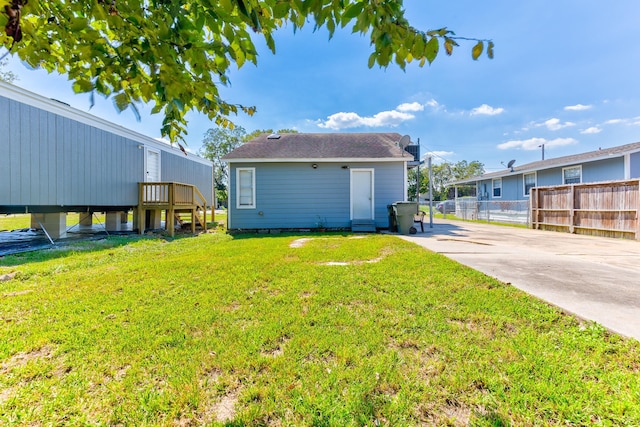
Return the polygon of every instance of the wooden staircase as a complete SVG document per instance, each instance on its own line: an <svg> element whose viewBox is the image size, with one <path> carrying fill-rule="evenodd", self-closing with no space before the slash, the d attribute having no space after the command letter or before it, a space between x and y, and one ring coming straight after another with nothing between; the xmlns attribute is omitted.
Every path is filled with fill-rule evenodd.
<svg viewBox="0 0 640 427"><path fill-rule="evenodd" d="M145 229L146 212L150 210L159 211L165 211L165 228L170 236L174 237L175 229L174 225L176 221L181 225L185 224L185 216L188 215L191 226L191 232L195 234L197 224L202 230L207 231L207 203L205 198L195 185L170 182L148 182L139 184L139 203L137 208L138 224L138 230L141 235Z"/></svg>

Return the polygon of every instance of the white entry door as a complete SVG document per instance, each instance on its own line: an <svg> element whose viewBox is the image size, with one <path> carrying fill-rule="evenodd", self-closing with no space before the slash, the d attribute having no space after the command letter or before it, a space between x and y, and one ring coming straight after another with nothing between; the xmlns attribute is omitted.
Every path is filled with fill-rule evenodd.
<svg viewBox="0 0 640 427"><path fill-rule="evenodd" d="M374 169L350 169L351 185L351 219L361 219L374 220Z"/></svg>
<svg viewBox="0 0 640 427"><path fill-rule="evenodd" d="M145 167L146 171L145 178L145 182L158 182L161 180L160 171L161 171L160 164L160 152L149 149L147 149L146 152Z"/></svg>

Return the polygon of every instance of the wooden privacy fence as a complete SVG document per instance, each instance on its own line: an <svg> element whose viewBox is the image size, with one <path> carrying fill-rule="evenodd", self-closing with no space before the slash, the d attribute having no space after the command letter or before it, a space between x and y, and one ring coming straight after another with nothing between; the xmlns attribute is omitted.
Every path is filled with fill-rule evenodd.
<svg viewBox="0 0 640 427"><path fill-rule="evenodd" d="M535 187L531 189L530 203L531 211L530 215L532 228L611 237L620 237L640 239L640 223L638 219L638 213L640 208L639 179L629 180L565 185L545 187Z"/></svg>

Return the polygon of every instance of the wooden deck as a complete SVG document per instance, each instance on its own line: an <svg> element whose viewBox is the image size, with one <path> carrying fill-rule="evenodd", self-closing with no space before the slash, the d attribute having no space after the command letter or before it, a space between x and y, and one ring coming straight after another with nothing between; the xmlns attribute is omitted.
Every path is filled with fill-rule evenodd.
<svg viewBox="0 0 640 427"><path fill-rule="evenodd" d="M195 185L172 182L146 182L144 183L139 183L139 199L137 209L137 227L141 235L144 232L146 223L146 211L165 211L165 228L170 236L174 236L174 228L175 220L183 214L190 214L191 224L191 230L195 235L197 222L203 230L207 231L207 203L205 198Z"/></svg>

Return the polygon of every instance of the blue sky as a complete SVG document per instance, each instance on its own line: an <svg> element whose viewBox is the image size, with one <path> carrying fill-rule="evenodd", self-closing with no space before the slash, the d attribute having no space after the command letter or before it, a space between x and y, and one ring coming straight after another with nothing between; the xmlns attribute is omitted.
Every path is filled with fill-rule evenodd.
<svg viewBox="0 0 640 427"><path fill-rule="evenodd" d="M477 61L471 59L472 42L462 42L451 58L441 54L432 65L421 68L413 62L404 72L397 67L368 69L367 62L371 49L367 37L351 33L349 28L337 32L331 41L323 30L313 33L311 25L295 34L290 26L276 33L276 55L272 55L261 40L256 40L260 54L257 68L250 64L230 73L231 85L220 92L229 101L258 107L254 117L239 115L233 121L247 130L293 128L303 132L396 132L410 135L413 141L421 140L422 153L433 152L437 161L480 160L488 171L500 170L511 158L522 164L541 159L540 144L545 144L546 159L640 141L640 45L639 41L640 5L636 0L597 1L593 0L571 0L518 2L502 0L483 2L467 0L447 2L424 0L404 0L408 19L415 27L426 30L447 27L460 36L492 39L495 44L495 58L490 60L484 56ZM85 111L89 111L89 95L74 95L66 78L30 70L13 60L8 68L20 76L17 85L45 96L61 100ZM152 137L159 137L161 117L149 115L150 107L142 107L142 122L137 122L132 112L117 113L110 100L101 99L89 112ZM198 151L205 131L214 126L203 115L191 114L186 139L190 150Z"/></svg>

